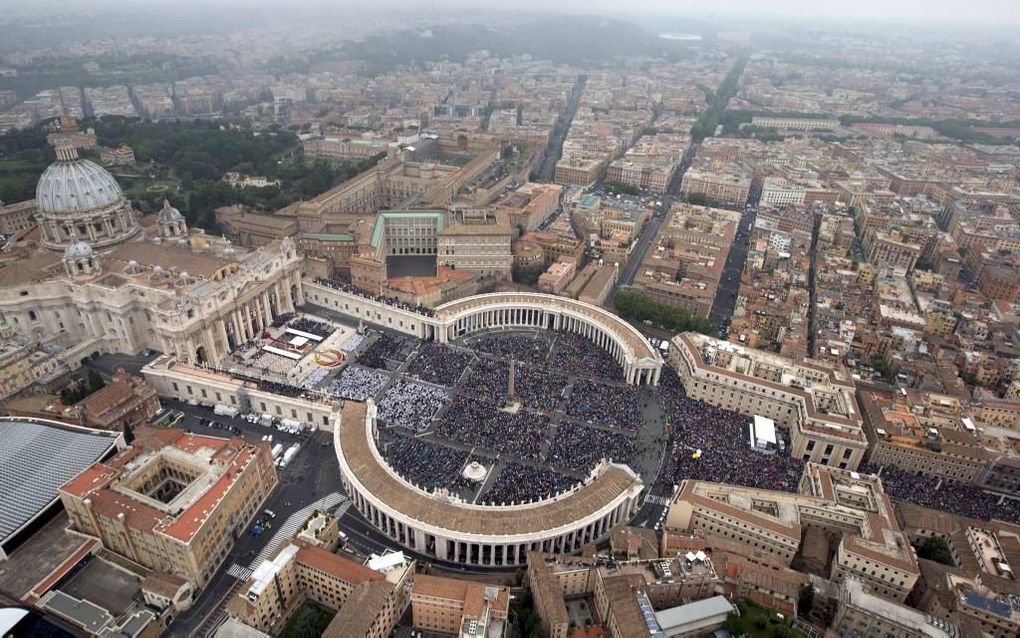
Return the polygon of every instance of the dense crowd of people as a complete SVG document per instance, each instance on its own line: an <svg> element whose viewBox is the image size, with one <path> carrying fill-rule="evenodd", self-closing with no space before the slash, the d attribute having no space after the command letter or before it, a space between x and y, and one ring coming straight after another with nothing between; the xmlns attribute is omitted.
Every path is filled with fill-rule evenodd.
<svg viewBox="0 0 1020 638"><path fill-rule="evenodd" d="M388 377L384 374L371 369L350 365L345 368L329 385L325 390L328 395L357 401L363 401L375 395L385 384Z"/></svg>
<svg viewBox="0 0 1020 638"><path fill-rule="evenodd" d="M351 283L339 278L330 278L318 277L314 281L321 285L369 299L405 310L430 317L434 316L434 310L425 306L410 304L399 300L393 297L381 295L375 295L355 287Z"/></svg>
<svg viewBox="0 0 1020 638"><path fill-rule="evenodd" d="M358 356L358 362L365 366L380 369L394 370L403 363L414 349L414 342L408 338L400 337L387 333L381 333L376 340L363 353Z"/></svg>
<svg viewBox="0 0 1020 638"><path fill-rule="evenodd" d="M422 432L428 429L434 416L443 406L448 398L446 392L434 386L398 379L387 390L378 404L378 418L388 425L407 428L417 432Z"/></svg>
<svg viewBox="0 0 1020 638"><path fill-rule="evenodd" d="M484 335L471 342L470 347L474 350L492 355L500 359L508 360L514 359L519 362L534 365L545 365L549 352L549 345L546 340L536 335L524 334L497 334Z"/></svg>
<svg viewBox="0 0 1020 638"><path fill-rule="evenodd" d="M355 351L361 344L364 340L365 336L359 332L350 335L340 346L340 350L347 353Z"/></svg>
<svg viewBox="0 0 1020 638"><path fill-rule="evenodd" d="M553 466L586 473L590 471L594 465L604 458L621 463L628 463L633 456L635 448L633 438L617 432L595 428L579 423L563 421L557 425L555 434L551 440L547 458Z"/></svg>
<svg viewBox="0 0 1020 638"><path fill-rule="evenodd" d="M526 409L545 412L551 412L556 406L568 380L563 376L545 369L517 364L515 371L515 397ZM475 361L471 366L460 387L462 391L481 402L493 405L500 404L507 397L509 377L509 364L505 362L483 357Z"/></svg>
<svg viewBox="0 0 1020 638"><path fill-rule="evenodd" d="M607 350L596 345L582 335L568 332L558 331L548 361L551 368L567 374L602 379L623 380L623 368Z"/></svg>
<svg viewBox="0 0 1020 638"><path fill-rule="evenodd" d="M509 462L502 469L494 481L478 501L482 503L494 505L504 505L524 503L549 497L567 489L577 482L575 479L547 468L526 465L515 462Z"/></svg>
<svg viewBox="0 0 1020 638"><path fill-rule="evenodd" d="M316 389L328 375L330 369L322 367L317 367L305 378L301 385L302 388L307 389Z"/></svg>
<svg viewBox="0 0 1020 638"><path fill-rule="evenodd" d="M437 343L423 342L418 349L417 353L406 369L408 375L427 382L447 386L455 385L473 357L470 353Z"/></svg>
<svg viewBox="0 0 1020 638"><path fill-rule="evenodd" d="M544 415L523 411L512 413L494 410L492 405L481 402L459 393L453 398L448 408L438 420L435 430L437 436L473 446L477 446L513 458L538 458L545 440L545 435L550 420Z"/></svg>
<svg viewBox="0 0 1020 638"><path fill-rule="evenodd" d="M1020 525L1020 501L1008 498L1002 499L985 492L976 486L930 476L923 476L891 466L874 468L862 465L858 471L879 475L886 493L893 499L905 501L924 507L952 512L964 516L986 520L997 519Z"/></svg>
<svg viewBox="0 0 1020 638"><path fill-rule="evenodd" d="M328 337L334 332L335 327L327 323L315 320L305 317L299 317L289 322L285 327L295 330L315 335L324 338Z"/></svg>
<svg viewBox="0 0 1020 638"><path fill-rule="evenodd" d="M261 351L247 359L247 364L276 374L285 375L293 369L295 365L295 361L286 357L267 351Z"/></svg>
<svg viewBox="0 0 1020 638"><path fill-rule="evenodd" d="M672 369L663 367L660 382L663 404L674 432L672 449L664 466L664 474L672 484L688 479L727 483L756 488L796 492L804 463L782 450L770 455L752 451L749 442L749 417L688 398L680 380Z"/></svg>
<svg viewBox="0 0 1020 638"><path fill-rule="evenodd" d="M276 316L271 322L271 326L275 328L279 328L285 326L286 324L297 316L295 313L283 313Z"/></svg>
<svg viewBox="0 0 1020 638"><path fill-rule="evenodd" d="M467 461L468 452L440 445L415 437L392 436L381 446L384 458L395 471L411 483L429 491L449 486L457 482L461 472Z"/></svg>
<svg viewBox="0 0 1020 638"><path fill-rule="evenodd" d="M590 423L599 423L631 432L637 431L643 423L640 411L640 401L637 388L629 385L623 386L602 384L586 379L578 379L573 386L565 413Z"/></svg>

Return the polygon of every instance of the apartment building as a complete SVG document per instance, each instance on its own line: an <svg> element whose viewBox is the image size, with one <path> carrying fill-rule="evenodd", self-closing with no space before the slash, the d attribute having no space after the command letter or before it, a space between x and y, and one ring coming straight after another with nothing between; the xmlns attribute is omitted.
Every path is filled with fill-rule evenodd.
<svg viewBox="0 0 1020 638"><path fill-rule="evenodd" d="M796 360L694 333L683 333L673 338L668 356L690 397L750 416L760 415L771 419L790 432L792 456L811 462L853 470L859 466L867 449L860 410L855 396L856 385L850 374L834 365L808 359Z"/></svg>
<svg viewBox="0 0 1020 638"><path fill-rule="evenodd" d="M985 470L992 455L981 445L981 441L971 433L955 428L952 423L945 423L946 427L935 427L931 420L910 409L906 403L894 402L892 398L874 391L866 391L858 394L869 442L868 461L874 467L889 465L914 473L968 483L976 482ZM917 412L922 412L922 404L914 403Z"/></svg>
<svg viewBox="0 0 1020 638"><path fill-rule="evenodd" d="M472 581L422 574L415 577L411 597L411 602L414 628L426 631L454 635L463 638L480 638L493 635L502 636L505 630L510 596L508 587L480 583Z"/></svg>
<svg viewBox="0 0 1020 638"><path fill-rule="evenodd" d="M811 526L839 538L830 570L832 580L842 580L849 576L860 580L869 591L902 602L911 591L919 575L917 561L907 536L901 530L891 503L877 477L810 463L805 466L798 494L698 481L684 481L664 523L666 547L670 544L668 536L702 533L709 546L719 541L726 550L741 546L740 553L760 561L788 568L800 548L804 530Z"/></svg>
<svg viewBox="0 0 1020 638"><path fill-rule="evenodd" d="M455 210L450 215L449 223L438 233L436 251L438 264L456 269L473 272L481 276L504 280L511 280L512 262L511 244L515 234L504 213L489 209L473 209L469 210Z"/></svg>
<svg viewBox="0 0 1020 638"><path fill-rule="evenodd" d="M839 601L831 626L840 636L857 636L878 635L899 638L959 638L959 629L953 624L871 593L855 578L848 578L841 584Z"/></svg>
<svg viewBox="0 0 1020 638"><path fill-rule="evenodd" d="M588 595L594 602L595 611L602 624L614 638L655 636L661 629L653 609L671 608L682 603L710 598L722 584L722 578L710 558L704 554L645 560L613 561L594 561L590 558L533 552L528 555L528 581L535 607L542 620L543 635L553 638L566 638L572 630L564 598Z"/></svg>
<svg viewBox="0 0 1020 638"><path fill-rule="evenodd" d="M963 636L978 635L1000 638L1015 636L1020 632L1020 584L1015 575L1016 567L1020 562L1020 526L997 520L977 520L942 511L928 509L908 503L900 503L897 509L905 531L916 545L925 544L931 537L939 537L947 544L952 564L946 565L930 560L920 560L921 576L911 596L911 604L923 612L959 627Z"/></svg>
<svg viewBox="0 0 1020 638"><path fill-rule="evenodd" d="M538 228L540 224L554 213L559 206L563 187L557 184L539 184L527 183L509 192L495 203L495 206L506 214L509 222L522 235Z"/></svg>
<svg viewBox="0 0 1020 638"><path fill-rule="evenodd" d="M747 203L752 181L750 176L733 172L713 171L693 167L684 173L681 184L681 192L683 196L700 195L724 204L743 206Z"/></svg>
<svg viewBox="0 0 1020 638"><path fill-rule="evenodd" d="M770 129L789 130L832 132L838 130L841 126L839 120L831 119L780 117L756 116L752 118L751 125L755 127Z"/></svg>
<svg viewBox="0 0 1020 638"><path fill-rule="evenodd" d="M634 280L634 287L658 302L684 309L698 316L708 316L722 275L728 253L740 221L740 214L729 210L677 203L671 209L655 240L657 244L647 252Z"/></svg>
<svg viewBox="0 0 1020 638"><path fill-rule="evenodd" d="M537 284L539 291L551 294L560 294L572 280L576 274L576 263L571 260L562 258L550 266L543 274L539 276Z"/></svg>
<svg viewBox="0 0 1020 638"><path fill-rule="evenodd" d="M181 430L138 429L133 445L108 461L94 464L57 490L75 530L99 538L107 549L152 569L171 572L190 581L196 589L206 585L235 542L278 482L269 445L248 442L238 437L229 439L188 434Z"/></svg>
<svg viewBox="0 0 1020 638"><path fill-rule="evenodd" d="M0 201L0 234L5 234L10 235L22 230L29 228L34 224L33 220L37 210L35 199L7 204Z"/></svg>
<svg viewBox="0 0 1020 638"><path fill-rule="evenodd" d="M236 595L228 604L228 612L249 626L267 633L277 633L296 609L309 601L337 613L322 635L331 638L383 638L389 635L398 618L402 615L408 604L408 594L415 577L415 563L400 552L373 557L363 565L298 538L283 544L272 558L264 560L251 574Z"/></svg>

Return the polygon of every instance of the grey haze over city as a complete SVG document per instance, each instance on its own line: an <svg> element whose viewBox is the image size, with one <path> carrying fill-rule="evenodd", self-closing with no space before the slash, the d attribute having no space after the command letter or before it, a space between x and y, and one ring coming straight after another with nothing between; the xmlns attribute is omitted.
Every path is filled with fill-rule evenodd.
<svg viewBox="0 0 1020 638"><path fill-rule="evenodd" d="M664 638L668 636L1011 638L1020 635L1020 108L1020 2L1000 0L275 0L0 0L0 636L230 638Z"/></svg>

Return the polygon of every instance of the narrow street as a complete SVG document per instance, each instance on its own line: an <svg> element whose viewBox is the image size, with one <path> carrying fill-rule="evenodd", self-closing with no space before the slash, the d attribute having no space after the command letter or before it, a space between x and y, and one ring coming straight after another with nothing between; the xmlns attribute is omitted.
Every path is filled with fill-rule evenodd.
<svg viewBox="0 0 1020 638"><path fill-rule="evenodd" d="M532 176L532 181L553 182L555 171L555 166L562 154L562 146L576 112L579 100L584 88L587 78L583 75L579 75L566 104L565 109L556 123L550 136L544 160L542 165L536 174Z"/></svg>
<svg viewBox="0 0 1020 638"><path fill-rule="evenodd" d="M669 210L673 203L679 199L679 192L682 179L698 149L700 143L693 143L682 158L680 164L661 201L661 205L657 205L651 219L647 222L632 251L620 275L610 300L623 288L632 284L650 246L666 218Z"/></svg>
<svg viewBox="0 0 1020 638"><path fill-rule="evenodd" d="M722 333L724 328L732 316L739 291L740 277L744 267L749 247L749 240L756 214L756 206L747 206L743 214L727 257L723 272L709 316L712 327Z"/></svg>

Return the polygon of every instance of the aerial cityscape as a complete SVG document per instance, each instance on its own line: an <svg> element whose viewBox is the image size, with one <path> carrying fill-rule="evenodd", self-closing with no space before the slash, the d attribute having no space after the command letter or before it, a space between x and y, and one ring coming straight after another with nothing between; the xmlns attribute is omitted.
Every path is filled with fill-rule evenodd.
<svg viewBox="0 0 1020 638"><path fill-rule="evenodd" d="M234 0L161 3L127 0L8 0L0 14L0 635L7 637L559 638L772 637L1014 638L1020 635L1020 140L1020 6L1000 0L879 2L700 0L470 2L466 0Z"/></svg>

